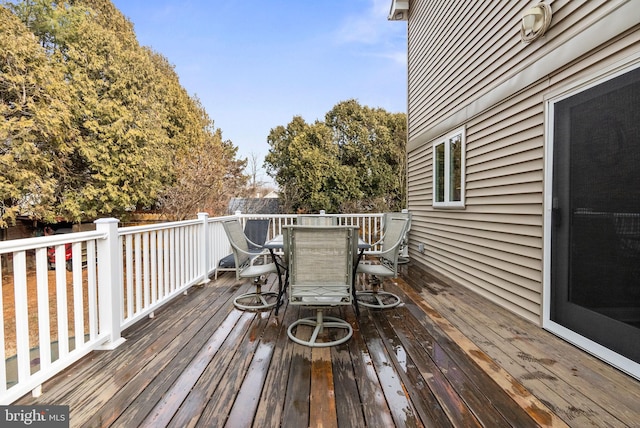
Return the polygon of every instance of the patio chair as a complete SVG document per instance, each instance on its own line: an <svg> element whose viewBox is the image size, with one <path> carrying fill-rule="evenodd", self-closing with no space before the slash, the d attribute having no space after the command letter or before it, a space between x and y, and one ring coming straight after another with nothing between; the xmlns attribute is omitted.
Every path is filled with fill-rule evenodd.
<svg viewBox="0 0 640 428"><path fill-rule="evenodd" d="M277 269L274 262L255 265L251 263L256 254L250 251L249 242L238 220L223 221L223 226L232 248L236 270L236 276L237 280L244 278L254 278L255 292L245 293L239 296L234 299L234 304L238 309L245 310L262 310L269 309L277 305L278 299L278 292L261 292L262 281L266 282L267 275L271 273L277 273Z"/></svg>
<svg viewBox="0 0 640 428"><path fill-rule="evenodd" d="M411 227L411 213L407 211L408 212L388 212L383 214L382 222L383 236L386 230L386 225L388 221L391 217L406 217L408 220L407 224L399 252L398 264L405 264L409 262L409 258L406 252L407 247L408 243L408 234Z"/></svg>
<svg viewBox="0 0 640 428"><path fill-rule="evenodd" d="M382 290L382 282L379 277L397 277L398 259L406 228L409 221L407 217L401 217L389 216L386 221L385 227L385 231L380 241L376 242L373 246L381 244L382 246L381 251L372 254L378 259L376 263L372 263L368 261L362 261L358 264L356 272L370 277L369 281L371 289L356 292L356 304L372 308L383 309L395 307L401 302L400 298L395 294Z"/></svg>
<svg viewBox="0 0 640 428"><path fill-rule="evenodd" d="M252 265L259 257L257 256L263 256L263 262L266 262L268 254L262 246L266 242L270 223L270 219L247 219L245 225L244 232L249 244L249 250L254 256L251 260ZM218 273L225 271L236 271L236 267L234 254L232 253L220 259L214 275L214 279L217 279Z"/></svg>
<svg viewBox="0 0 640 428"><path fill-rule="evenodd" d="M325 316L324 311L329 307L352 304L353 265L357 251L358 237L358 228L354 226L295 226L283 227L285 251L288 255L289 269L289 304L309 306L316 309L316 316L298 319L288 327L288 337L296 343L312 347L328 347L343 343L350 339L353 333L351 325L340 318ZM314 328L312 332L300 327L307 326ZM325 341L319 341L320 335ZM330 330L329 334L324 330Z"/></svg>
<svg viewBox="0 0 640 428"><path fill-rule="evenodd" d="M297 215L297 225L322 226L330 226L337 225L337 218L333 216L321 215Z"/></svg>

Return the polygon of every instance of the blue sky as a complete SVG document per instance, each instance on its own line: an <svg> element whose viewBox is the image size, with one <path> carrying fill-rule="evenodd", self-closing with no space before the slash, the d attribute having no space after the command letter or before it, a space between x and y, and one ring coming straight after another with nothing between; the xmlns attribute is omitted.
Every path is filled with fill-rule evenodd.
<svg viewBox="0 0 640 428"><path fill-rule="evenodd" d="M321 119L338 102L354 98L364 105L383 108L390 112L406 112L406 22L395 22L386 20L392 0L112 0L115 6L132 21L140 44L149 47L162 54L174 65L183 86L190 94L198 97L224 138L232 141L242 158L256 154L260 164L268 151L267 136L272 128L289 123L295 115L300 115L309 123Z"/></svg>

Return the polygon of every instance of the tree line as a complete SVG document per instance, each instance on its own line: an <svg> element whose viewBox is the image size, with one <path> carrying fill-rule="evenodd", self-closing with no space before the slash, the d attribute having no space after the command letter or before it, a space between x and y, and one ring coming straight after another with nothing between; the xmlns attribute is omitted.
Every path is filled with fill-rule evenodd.
<svg viewBox="0 0 640 428"><path fill-rule="evenodd" d="M254 186L244 172L248 159L237 159L237 147L224 138L197 98L186 92L168 58L138 43L132 23L108 0L70 0L63 2L47 0L0 1L0 200L0 229L10 226L20 214L47 224L59 221L81 222L104 216L122 217L132 211L159 210L178 220L191 217L202 210L214 215L224 214L230 198L246 196ZM405 183L406 115L360 105L355 99L337 103L325 116L325 120L308 123L296 115L288 125L274 127L266 138L270 148L263 166L279 187L283 212L373 212L405 208Z"/></svg>
<svg viewBox="0 0 640 428"><path fill-rule="evenodd" d="M351 99L337 103L325 116L325 121L318 120L311 124L305 122L301 116L295 116L289 124L272 129L268 137L270 149L265 159L265 164L268 174L274 178L280 189L280 196L285 212L302 213L324 211L331 212L356 213L398 211L406 207L406 113L390 113L380 108L372 108L360 105L357 100Z"/></svg>
<svg viewBox="0 0 640 428"><path fill-rule="evenodd" d="M62 2L42 0L0 2L0 214L0 227L7 227L21 214L49 224L61 220L78 222L106 215L119 216L135 210L162 209L178 220L204 210L216 214L223 212L229 197L241 190L248 179L243 173L247 160L237 160L237 148L222 136L196 97L190 96L180 84L174 68L164 56L138 43L132 23L108 0L73 0Z"/></svg>

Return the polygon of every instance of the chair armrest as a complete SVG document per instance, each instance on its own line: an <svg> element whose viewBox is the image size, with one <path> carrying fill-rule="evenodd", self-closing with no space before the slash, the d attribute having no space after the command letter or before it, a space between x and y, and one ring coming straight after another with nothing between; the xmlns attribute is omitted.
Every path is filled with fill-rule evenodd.
<svg viewBox="0 0 640 428"><path fill-rule="evenodd" d="M250 249L259 249L263 250L265 249L263 245L259 244L256 243L252 241L247 237L245 235L249 248L250 246ZM252 246L254 248L251 248Z"/></svg>

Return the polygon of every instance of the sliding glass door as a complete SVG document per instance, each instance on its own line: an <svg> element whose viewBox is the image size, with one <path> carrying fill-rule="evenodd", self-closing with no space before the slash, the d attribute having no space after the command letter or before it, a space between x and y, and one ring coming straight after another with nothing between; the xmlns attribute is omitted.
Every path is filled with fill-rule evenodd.
<svg viewBox="0 0 640 428"><path fill-rule="evenodd" d="M640 67L554 103L553 108L553 163L551 293L551 320L636 362L640 362Z"/></svg>

